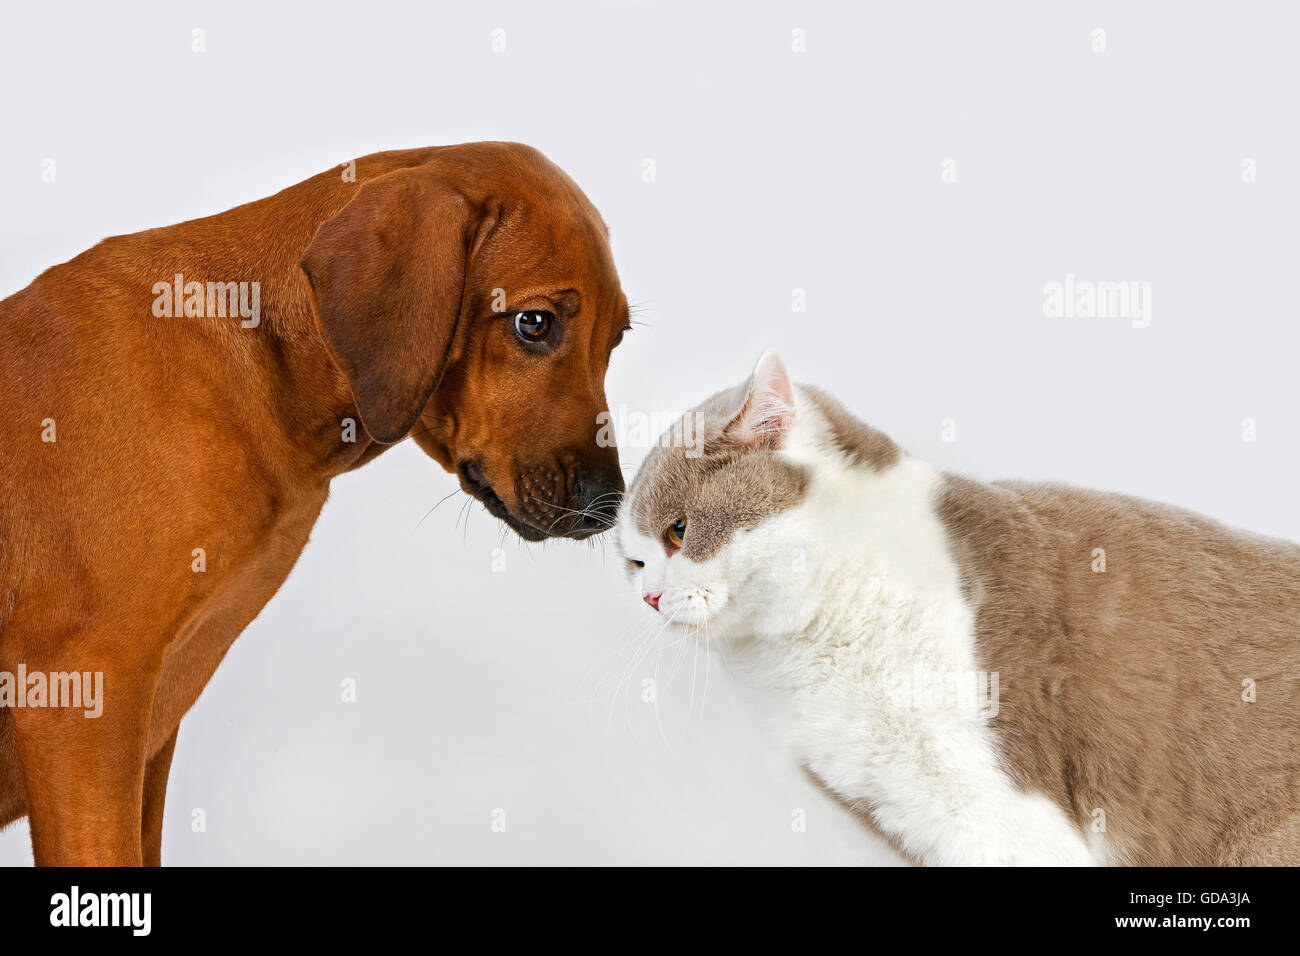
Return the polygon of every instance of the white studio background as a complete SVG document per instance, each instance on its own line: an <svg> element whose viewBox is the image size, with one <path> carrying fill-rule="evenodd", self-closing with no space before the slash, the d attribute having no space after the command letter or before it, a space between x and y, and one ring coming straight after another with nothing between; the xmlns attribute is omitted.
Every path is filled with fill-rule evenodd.
<svg viewBox="0 0 1300 956"><path fill-rule="evenodd" d="M608 219L624 283L644 322L616 354L606 387L615 410L675 413L746 374L762 346L779 346L798 379L821 383L920 457L975 476L1053 479L1159 498L1265 533L1300 539L1296 362L1300 187L1295 11L1283 4L381 3L224 3L9 4L0 29L0 296L105 237L219 212L371 151L484 139L517 139L539 147L575 177ZM172 864L371 863L853 863L895 859L789 767L733 692L721 662L678 645L634 657L653 614L633 594L611 545L504 543L504 572L492 570L501 526L458 496L428 513L456 484L409 443L339 481L295 572L233 649L181 729L168 798L163 860ZM1077 278L1150 282L1150 323L1045 316L1044 284ZM0 834L0 864L31 862L25 823ZM642 679L658 676L658 705L642 702ZM356 680L358 702L341 703L341 681ZM624 447L624 463L635 467L646 448Z"/></svg>

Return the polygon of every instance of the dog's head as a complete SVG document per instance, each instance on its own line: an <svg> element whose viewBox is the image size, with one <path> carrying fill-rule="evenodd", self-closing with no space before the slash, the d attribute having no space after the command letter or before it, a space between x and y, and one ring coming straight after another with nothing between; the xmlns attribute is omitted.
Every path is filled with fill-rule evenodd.
<svg viewBox="0 0 1300 956"><path fill-rule="evenodd" d="M393 443L409 435L493 513L526 539L588 536L612 525L623 483L616 450L601 423L607 410L603 381L611 352L628 326L628 306L615 270L604 221L576 185L536 150L515 144L483 143L432 150L425 162L376 177L361 186L352 202L319 229L301 263L312 285L322 332L350 384L365 430L379 443Z"/></svg>

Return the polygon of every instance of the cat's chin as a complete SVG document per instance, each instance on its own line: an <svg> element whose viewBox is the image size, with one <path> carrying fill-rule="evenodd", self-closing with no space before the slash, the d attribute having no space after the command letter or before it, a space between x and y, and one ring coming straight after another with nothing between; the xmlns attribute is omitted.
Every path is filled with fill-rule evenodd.
<svg viewBox="0 0 1300 956"><path fill-rule="evenodd" d="M727 635L732 631L727 622L727 615L716 612L710 612L703 615L693 615L683 618L670 618L668 625L670 629L683 633L697 640L717 645L725 642Z"/></svg>
<svg viewBox="0 0 1300 956"><path fill-rule="evenodd" d="M693 635L703 636L715 623L712 619L713 615L707 614L700 615L694 612L686 612L681 607L663 611L665 618L665 627L674 631L683 632Z"/></svg>
<svg viewBox="0 0 1300 956"><path fill-rule="evenodd" d="M702 630L705 622L701 620L690 619L686 619L675 616L670 612L666 617L664 624L665 628L671 630L692 633L697 629Z"/></svg>

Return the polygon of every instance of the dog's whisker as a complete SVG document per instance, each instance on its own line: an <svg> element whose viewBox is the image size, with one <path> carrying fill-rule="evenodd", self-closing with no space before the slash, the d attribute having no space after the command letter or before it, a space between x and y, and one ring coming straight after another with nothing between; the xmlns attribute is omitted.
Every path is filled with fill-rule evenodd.
<svg viewBox="0 0 1300 956"><path fill-rule="evenodd" d="M467 496L466 500L460 510L455 524L453 530L459 528L463 518L467 522L467 514L475 499Z"/></svg>
<svg viewBox="0 0 1300 956"><path fill-rule="evenodd" d="M533 496L526 496L528 500L540 502L560 512L559 516L553 520L546 530L546 535L550 535L558 524L566 519L575 517L581 520L597 522L600 529L593 537L602 534L615 526L616 519L605 514L595 513L590 509L595 507L595 501L588 509L578 510L555 504Z"/></svg>
<svg viewBox="0 0 1300 956"><path fill-rule="evenodd" d="M436 503L417 523L413 529L412 533L419 528L430 515L442 504L459 493L463 493L461 489L457 488Z"/></svg>

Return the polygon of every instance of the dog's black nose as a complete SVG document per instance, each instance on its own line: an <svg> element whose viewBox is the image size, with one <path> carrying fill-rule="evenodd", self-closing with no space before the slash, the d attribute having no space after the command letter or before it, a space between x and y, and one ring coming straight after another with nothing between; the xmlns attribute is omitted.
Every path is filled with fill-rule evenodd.
<svg viewBox="0 0 1300 956"><path fill-rule="evenodd" d="M614 525L624 487L621 471L607 476L583 478L576 484L574 510L581 514L573 533L573 537L586 537L608 529Z"/></svg>

